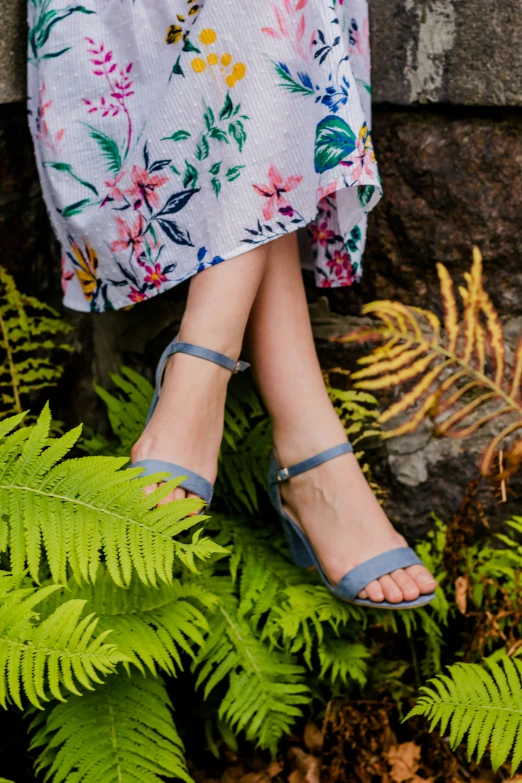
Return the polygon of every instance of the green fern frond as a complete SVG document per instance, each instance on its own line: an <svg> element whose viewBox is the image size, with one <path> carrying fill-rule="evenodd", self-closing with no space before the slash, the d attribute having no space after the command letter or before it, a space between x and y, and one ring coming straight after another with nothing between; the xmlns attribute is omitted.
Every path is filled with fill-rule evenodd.
<svg viewBox="0 0 522 783"><path fill-rule="evenodd" d="M33 723L36 732L31 746L33 750L43 748L36 763L36 773L45 772L45 779L58 783L158 783L165 778L176 778L192 783L185 761L183 747L172 718L170 702L164 683L159 679L138 675L131 678L124 676L111 677L105 685L82 697L72 697L64 704L56 705L44 723L40 720Z"/></svg>
<svg viewBox="0 0 522 783"><path fill-rule="evenodd" d="M128 585L134 572L143 583L156 585L157 581L171 582L175 559L192 569L197 558L205 560L215 553L223 553L223 549L196 530L189 543L175 539L199 524L205 517L188 515L195 512L201 504L197 499L187 499L157 506L180 481L166 481L148 496L143 495L143 487L165 478L165 474L139 479L140 469L120 470L128 460L124 458L96 457L63 460L80 434L80 427L56 439L49 437L51 417L47 405L35 425L18 430L0 439L0 506L6 518L11 568L15 574L27 570L38 583L40 565L44 554L54 582L66 583L69 569L77 581L94 582L102 554L112 579L120 586Z"/></svg>
<svg viewBox="0 0 522 783"><path fill-rule="evenodd" d="M42 389L55 385L63 373L63 367L58 359L62 352L72 352L72 347L62 341L64 335L71 331L71 327L59 318L57 313L51 308L35 299L19 292L13 279L4 268L0 266L0 417L22 412L22 398Z"/></svg>
<svg viewBox="0 0 522 783"><path fill-rule="evenodd" d="M110 630L99 632L98 621L93 614L82 617L86 602L80 599L63 601L45 620L39 623L34 608L47 600L51 594L61 590L60 586L54 585L37 589L20 587L21 578L3 572L0 576L0 704L6 709L8 698L23 710L22 691L34 706L41 708L43 702L49 700L49 692L56 699L63 701L62 687L74 694L80 694L79 686L91 691L94 683L102 683L101 676L113 673L118 662L125 660L125 656L112 644L105 643Z"/></svg>
<svg viewBox="0 0 522 783"><path fill-rule="evenodd" d="M78 585L72 581L68 586L68 593L72 598L86 600L86 610L95 614L98 619L98 629L111 631L111 640L127 658L126 669L133 663L144 675L146 667L154 676L159 668L172 676L182 669L182 653L195 658L194 648L202 647L208 628L208 623L205 613L211 614L219 600L204 585L195 582L183 584L176 580L167 585L161 584L155 589L146 586L134 577L127 589L115 585L103 564L100 568L94 585ZM51 598L47 606L53 604Z"/></svg>
<svg viewBox="0 0 522 783"><path fill-rule="evenodd" d="M318 655L321 666L320 679L328 679L329 683L334 684L340 679L345 686L349 680L357 682L362 687L367 683L367 660L371 655L369 650L362 644L351 644L343 639L327 638L319 645Z"/></svg>
<svg viewBox="0 0 522 783"><path fill-rule="evenodd" d="M421 689L421 695L416 705L406 718L416 715L426 716L430 721L430 731L438 726L444 736L449 727L449 738L452 748L456 748L467 734L467 749L470 760L475 755L480 762L489 744L493 769L498 770L510 756L513 774L522 762L522 662L505 657L498 663L486 661L489 671L477 664L458 664L448 667L449 674L436 677Z"/></svg>
<svg viewBox="0 0 522 783"><path fill-rule="evenodd" d="M204 695L206 699L216 686L227 679L228 688L219 708L219 717L236 732L244 731L247 739L275 753L280 738L289 732L296 719L302 716L301 707L311 701L311 693L303 682L304 670L300 665L295 665L285 653L272 649L263 643L247 620L238 614L238 601L233 594L233 584L229 578L215 578L213 588L218 580L221 584L220 597L221 601L210 621L210 633L206 643L197 656L195 667L199 670L197 687L204 685Z"/></svg>
<svg viewBox="0 0 522 783"><path fill-rule="evenodd" d="M94 386L97 393L107 406L107 411L112 431L119 440L119 447L118 451L122 454L129 454L131 448L138 439L143 429L148 413L154 390L152 384L144 377L130 368L122 366L120 375L111 373L110 377L117 390L116 396L97 385Z"/></svg>

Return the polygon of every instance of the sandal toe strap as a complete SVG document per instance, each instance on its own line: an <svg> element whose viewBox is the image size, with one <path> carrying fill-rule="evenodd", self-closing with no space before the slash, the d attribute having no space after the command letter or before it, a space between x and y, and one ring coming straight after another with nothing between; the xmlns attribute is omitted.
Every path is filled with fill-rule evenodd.
<svg viewBox="0 0 522 783"><path fill-rule="evenodd" d="M158 473L169 473L171 478L185 477L179 486L189 492L193 493L199 497L209 506L211 502L213 493L213 485L207 480L198 474L182 466L162 460L150 459L134 462L130 467L139 467L143 468L142 477Z"/></svg>
<svg viewBox="0 0 522 783"><path fill-rule="evenodd" d="M415 565L423 565L422 561L410 547L401 547L389 551L370 559L348 572L337 585L335 591L340 598L354 600L363 589L371 582L393 572L398 569L405 568Z"/></svg>

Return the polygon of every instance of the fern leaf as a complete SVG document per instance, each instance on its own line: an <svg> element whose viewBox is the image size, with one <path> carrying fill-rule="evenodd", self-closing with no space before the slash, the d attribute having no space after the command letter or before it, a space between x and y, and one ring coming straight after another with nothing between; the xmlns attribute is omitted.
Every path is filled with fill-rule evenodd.
<svg viewBox="0 0 522 783"><path fill-rule="evenodd" d="M206 517L188 515L202 505L197 499L178 501L157 506L158 501L179 484L179 480L167 482L145 498L143 487L165 478L165 474L139 479L140 469L121 470L128 459L93 457L56 461L67 449L78 432L70 433L57 440L49 437L51 421L49 410L45 408L35 425L27 428L22 437L16 430L0 443L0 505L7 517L11 565L13 572L21 572L27 567L33 579L38 582L41 559L45 552L54 582L66 582L68 566L77 582L94 582L102 554L112 579L120 586L128 585L134 572L144 584L156 584L158 580L169 583L176 558L190 568L195 569L195 559L205 560L216 553L223 553L222 548L196 530L190 542L175 539L198 524Z"/></svg>
<svg viewBox="0 0 522 783"><path fill-rule="evenodd" d="M110 640L126 658L126 669L133 663L144 675L147 668L154 677L158 672L158 668L171 675L182 669L182 654L195 659L195 650L203 645L208 628L206 613L210 614L218 602L217 598L199 583L182 584L176 579L170 585L161 584L153 591L134 578L128 588L117 588L102 563L94 585L78 585L72 581L68 586L68 593L71 598L86 602L86 611L91 612L98 618L98 630L111 632Z"/></svg>
<svg viewBox="0 0 522 783"><path fill-rule="evenodd" d="M369 651L363 644L348 644L344 639L326 639L319 647L318 651L321 667L320 678L325 679L327 675L330 683L334 684L339 680L346 686L349 680L357 682L363 688L367 681L367 659L371 656Z"/></svg>
<svg viewBox="0 0 522 783"><path fill-rule="evenodd" d="M53 309L33 298L21 294L17 289L13 278L0 266L0 417L22 412L22 398L31 393L55 385L63 373L63 367L58 359L61 355L72 350L71 346L61 340L72 328L57 316Z"/></svg>
<svg viewBox="0 0 522 783"><path fill-rule="evenodd" d="M247 620L239 616L237 602L232 594L232 584L230 580L228 596L224 589L221 593L221 602L210 621L210 633L206 643L197 656L196 666L199 670L197 687L204 685L205 698L226 678L228 682L228 688L219 708L219 715L235 732L244 731L247 739L274 752L281 737L289 732L295 720L302 715L301 706L310 703L311 696L307 687L303 683L304 669L293 663L283 653L270 648L259 640Z"/></svg>
<svg viewBox="0 0 522 783"><path fill-rule="evenodd" d="M458 319L458 312L456 300L454 293L452 280L445 266L439 263L437 263L437 270L441 287L441 292L444 310L444 324L448 340L448 351L453 354L456 349L459 332Z"/></svg>
<svg viewBox="0 0 522 783"><path fill-rule="evenodd" d="M43 621L39 623L34 608L47 600L52 593L61 589L55 585L38 589L18 587L20 578L8 576L4 573L0 582L0 704L5 708L9 697L19 708L23 709L22 690L33 705L39 708L49 699L49 692L56 699L64 701L62 687L71 693L80 694L79 687L89 690L93 690L93 684L102 682L101 676L114 672L117 663L127 659L115 646L104 641L111 631L107 630L96 635L98 622L94 615L82 616L86 602L81 600L69 600L62 604Z"/></svg>
<svg viewBox="0 0 522 783"><path fill-rule="evenodd" d="M481 467L484 474L490 472L495 452L505 439L522 427L521 383L522 373L522 341L517 349L513 370L506 369L504 336L500 319L482 284L482 258L478 249L474 247L471 273L464 275L466 285L459 288L464 307L461 324L451 278L443 265L437 264L444 310L444 334L437 316L429 311L395 302L377 301L365 306L363 313L377 317L381 324L375 329L365 327L354 335L338 338L342 343L365 339L379 339L384 343L361 361L363 368L354 374L357 388L372 390L388 389L415 382L414 387L409 389L380 416L379 422L383 424L413 408L414 412L406 421L382 434L386 439L411 432L427 417L433 419L436 434L452 437L468 437L490 422L510 416L500 436L493 439L485 453ZM504 479L519 465L517 445L510 450ZM489 403L486 414L480 410L485 403ZM489 357L493 364L493 374L488 367ZM469 399L471 392L476 397Z"/></svg>
<svg viewBox="0 0 522 783"><path fill-rule="evenodd" d="M58 783L66 780L70 783L158 783L165 778L176 778L192 783L185 763L183 746L173 722L168 694L162 681L151 677L144 678L139 675L132 678L121 675L111 677L105 685L81 697L71 697L66 703L58 705L51 710L45 723L32 723L36 730L31 746L32 750L44 747L37 760L36 772L45 772L45 779Z"/></svg>
<svg viewBox="0 0 522 783"><path fill-rule="evenodd" d="M479 762L489 745L491 745L491 762L495 771L501 767L511 755L513 775L522 760L522 743L520 737L522 726L522 662L504 657L499 663L487 662L487 670L476 664L456 664L448 668L449 675L440 675L421 689L421 695L416 705L407 717L422 715L430 719L430 731L438 725L443 734L451 723L450 742L454 749L468 735L468 754L470 759L475 755Z"/></svg>

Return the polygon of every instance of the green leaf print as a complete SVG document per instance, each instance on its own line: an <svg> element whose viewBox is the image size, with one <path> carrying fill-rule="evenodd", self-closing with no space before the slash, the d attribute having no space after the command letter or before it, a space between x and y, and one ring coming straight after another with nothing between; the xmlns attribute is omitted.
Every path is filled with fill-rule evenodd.
<svg viewBox="0 0 522 783"><path fill-rule="evenodd" d="M72 165L62 162L56 162L44 161L43 166L51 168L55 170L69 174L72 178L82 185L90 190L96 195L98 195L98 192L94 185L84 180L79 177L74 173Z"/></svg>
<svg viewBox="0 0 522 783"><path fill-rule="evenodd" d="M178 141L182 141L188 139L191 135L189 131L183 130L179 130L175 132L175 133L168 137L164 137L160 140L164 141L169 140L177 142Z"/></svg>
<svg viewBox="0 0 522 783"><path fill-rule="evenodd" d="M334 168L342 161L346 159L356 149L356 140L355 135L350 127L342 118L331 115L321 120L316 129L315 152L314 163L316 172L321 173Z"/></svg>
<svg viewBox="0 0 522 783"><path fill-rule="evenodd" d="M225 120L230 118L232 114L234 107L229 93L228 91L225 97L224 103L219 116L220 120ZM239 108L239 106L235 108Z"/></svg>
<svg viewBox="0 0 522 783"><path fill-rule="evenodd" d="M48 42L52 32L55 26L73 14L79 13L86 14L94 14L95 12L86 8L82 5L69 6L64 9L53 9L53 0L34 0L30 3L29 10L29 45L32 56L35 60L60 56L70 49L70 47L54 52L43 54L41 52Z"/></svg>
<svg viewBox="0 0 522 783"><path fill-rule="evenodd" d="M182 185L186 188L190 187L195 188L198 180L198 172L196 168L190 163L186 159L185 164L186 167Z"/></svg>
<svg viewBox="0 0 522 783"><path fill-rule="evenodd" d="M205 134L202 134L201 139L196 148L195 156L197 160L201 161L205 159L209 156L210 148L208 140Z"/></svg>
<svg viewBox="0 0 522 783"><path fill-rule="evenodd" d="M90 132L89 135L99 145L102 155L105 159L106 166L109 173L118 174L122 166L122 160L120 151L116 141L101 131L83 122Z"/></svg>
<svg viewBox="0 0 522 783"><path fill-rule="evenodd" d="M212 139L229 144L226 132L219 128L215 127L210 130L209 135Z"/></svg>
<svg viewBox="0 0 522 783"><path fill-rule="evenodd" d="M368 205L372 198L376 189L375 186L368 185L366 186L361 186L357 188L358 199L361 206L365 207Z"/></svg>
<svg viewBox="0 0 522 783"><path fill-rule="evenodd" d="M292 93L308 96L314 95L314 89L305 85L304 83L299 82L294 79L288 70L285 70L286 66L283 68L281 63L274 63L277 74L282 79L282 83L277 86L282 87Z"/></svg>
<svg viewBox="0 0 522 783"><path fill-rule="evenodd" d="M244 144L247 139L247 135L242 120L237 120L229 124L229 132L233 137L238 145L240 153L242 151Z"/></svg>
<svg viewBox="0 0 522 783"><path fill-rule="evenodd" d="M221 182L217 177L213 177L211 181L211 184L216 197L218 197L221 190Z"/></svg>
<svg viewBox="0 0 522 783"><path fill-rule="evenodd" d="M204 116L205 123L208 131L210 132L214 125L215 119L214 114L211 108L212 107L207 107Z"/></svg>
<svg viewBox="0 0 522 783"><path fill-rule="evenodd" d="M61 214L63 218L68 218L76 215L81 213L85 208L91 204L90 199L84 199L69 205L62 209L57 209L58 213Z"/></svg>
<svg viewBox="0 0 522 783"><path fill-rule="evenodd" d="M221 166L221 161L214 163L209 170L209 171L212 175L216 175L219 174Z"/></svg>
<svg viewBox="0 0 522 783"><path fill-rule="evenodd" d="M226 177L229 182L233 181L239 177L241 173L241 169L246 167L243 165L237 165L228 169L226 173Z"/></svg>

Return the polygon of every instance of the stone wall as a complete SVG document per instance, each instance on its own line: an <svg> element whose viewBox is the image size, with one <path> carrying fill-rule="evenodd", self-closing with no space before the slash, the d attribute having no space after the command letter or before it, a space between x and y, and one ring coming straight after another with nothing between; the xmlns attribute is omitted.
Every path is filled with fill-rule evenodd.
<svg viewBox="0 0 522 783"><path fill-rule="evenodd" d="M376 298L396 298L423 306L438 306L435 263L442 260L457 277L469 268L472 244L478 244L483 250L488 288L508 325L512 341L519 334L522 315L522 243L520 227L522 204L522 6L519 0L492 3L485 0L370 0L374 59L374 138L386 195L371 218L365 278L357 289L327 292L327 299L318 300L316 290L309 288L318 347L325 366L353 366L354 350L330 344L323 338L350 330L363 302ZM58 255L40 195L25 118L24 94L25 0L0 0L0 195L1 263L10 268L22 288L60 307ZM427 427L410 437L390 442L375 453L376 475L390 487L390 507L395 516L413 527L423 528L432 509L447 519L455 510L475 469L482 442L480 438L460 444L435 441ZM146 345L159 333L172 327L181 310L182 290L131 312L92 317L72 316L77 328L77 351L67 375L67 407L61 414L68 420L99 418L91 389L92 377L104 380L108 369L116 369L122 356L138 363ZM516 496L500 509L491 491L485 486L481 498L494 519L518 511Z"/></svg>

